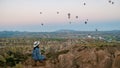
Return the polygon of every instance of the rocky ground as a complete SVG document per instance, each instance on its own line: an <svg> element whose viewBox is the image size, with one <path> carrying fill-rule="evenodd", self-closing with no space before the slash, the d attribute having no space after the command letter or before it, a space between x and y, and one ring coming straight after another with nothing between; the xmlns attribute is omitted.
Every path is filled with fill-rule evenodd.
<svg viewBox="0 0 120 68"><path fill-rule="evenodd" d="M45 48L46 48L45 52L43 51L40 51L46 56L47 60L45 62L41 63L37 62L35 67L35 63L32 58L31 55L33 47L31 46L15 46L5 47L0 49L0 68L120 68L120 43L116 43L110 42L100 41L88 39L89 40L67 40L63 42L64 41L57 41L47 42ZM40 43L43 45L45 45L45 44ZM40 47L41 49L42 50L42 47ZM11 66L13 67L10 67Z"/></svg>
<svg viewBox="0 0 120 68"><path fill-rule="evenodd" d="M41 63L36 63L39 65L35 66L30 65L33 64L33 62L31 63L31 60L30 59L25 62L27 63L25 67L24 65L24 68L120 68L120 48L119 44L118 46L108 46L98 47L94 47L84 46L77 45L73 46L70 46L64 49L57 53L54 53L54 58L53 56L50 58L45 62L43 63L45 64ZM28 63L29 61L30 63Z"/></svg>

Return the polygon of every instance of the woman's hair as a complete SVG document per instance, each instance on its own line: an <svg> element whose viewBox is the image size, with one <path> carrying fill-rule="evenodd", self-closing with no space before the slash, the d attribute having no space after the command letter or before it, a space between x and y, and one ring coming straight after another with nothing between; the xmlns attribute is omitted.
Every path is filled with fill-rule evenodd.
<svg viewBox="0 0 120 68"><path fill-rule="evenodd" d="M35 46L37 47L34 47L34 49L39 48L39 46Z"/></svg>

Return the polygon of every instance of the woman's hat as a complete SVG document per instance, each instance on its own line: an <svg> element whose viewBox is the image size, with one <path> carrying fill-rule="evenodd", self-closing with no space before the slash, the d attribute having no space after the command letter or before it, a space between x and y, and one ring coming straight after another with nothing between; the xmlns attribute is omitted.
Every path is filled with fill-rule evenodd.
<svg viewBox="0 0 120 68"><path fill-rule="evenodd" d="M33 47L35 47L39 45L41 43L39 41L35 41Z"/></svg>

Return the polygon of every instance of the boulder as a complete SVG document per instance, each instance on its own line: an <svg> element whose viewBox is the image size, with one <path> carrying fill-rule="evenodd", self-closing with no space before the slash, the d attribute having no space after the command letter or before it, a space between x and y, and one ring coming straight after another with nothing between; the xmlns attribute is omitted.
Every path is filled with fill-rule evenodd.
<svg viewBox="0 0 120 68"><path fill-rule="evenodd" d="M66 53L68 54L63 54L59 55L58 60L59 60L58 67L59 68L72 68L73 66L74 55L70 53Z"/></svg>
<svg viewBox="0 0 120 68"><path fill-rule="evenodd" d="M116 51L115 54L115 58L113 62L113 67L111 68L120 68L120 51Z"/></svg>

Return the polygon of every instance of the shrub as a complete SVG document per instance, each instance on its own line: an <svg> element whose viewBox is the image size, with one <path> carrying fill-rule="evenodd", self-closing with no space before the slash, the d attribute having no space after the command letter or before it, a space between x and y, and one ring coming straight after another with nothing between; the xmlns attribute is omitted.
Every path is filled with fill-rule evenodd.
<svg viewBox="0 0 120 68"><path fill-rule="evenodd" d="M0 62L4 62L5 64L6 60L1 54L0 57Z"/></svg>

